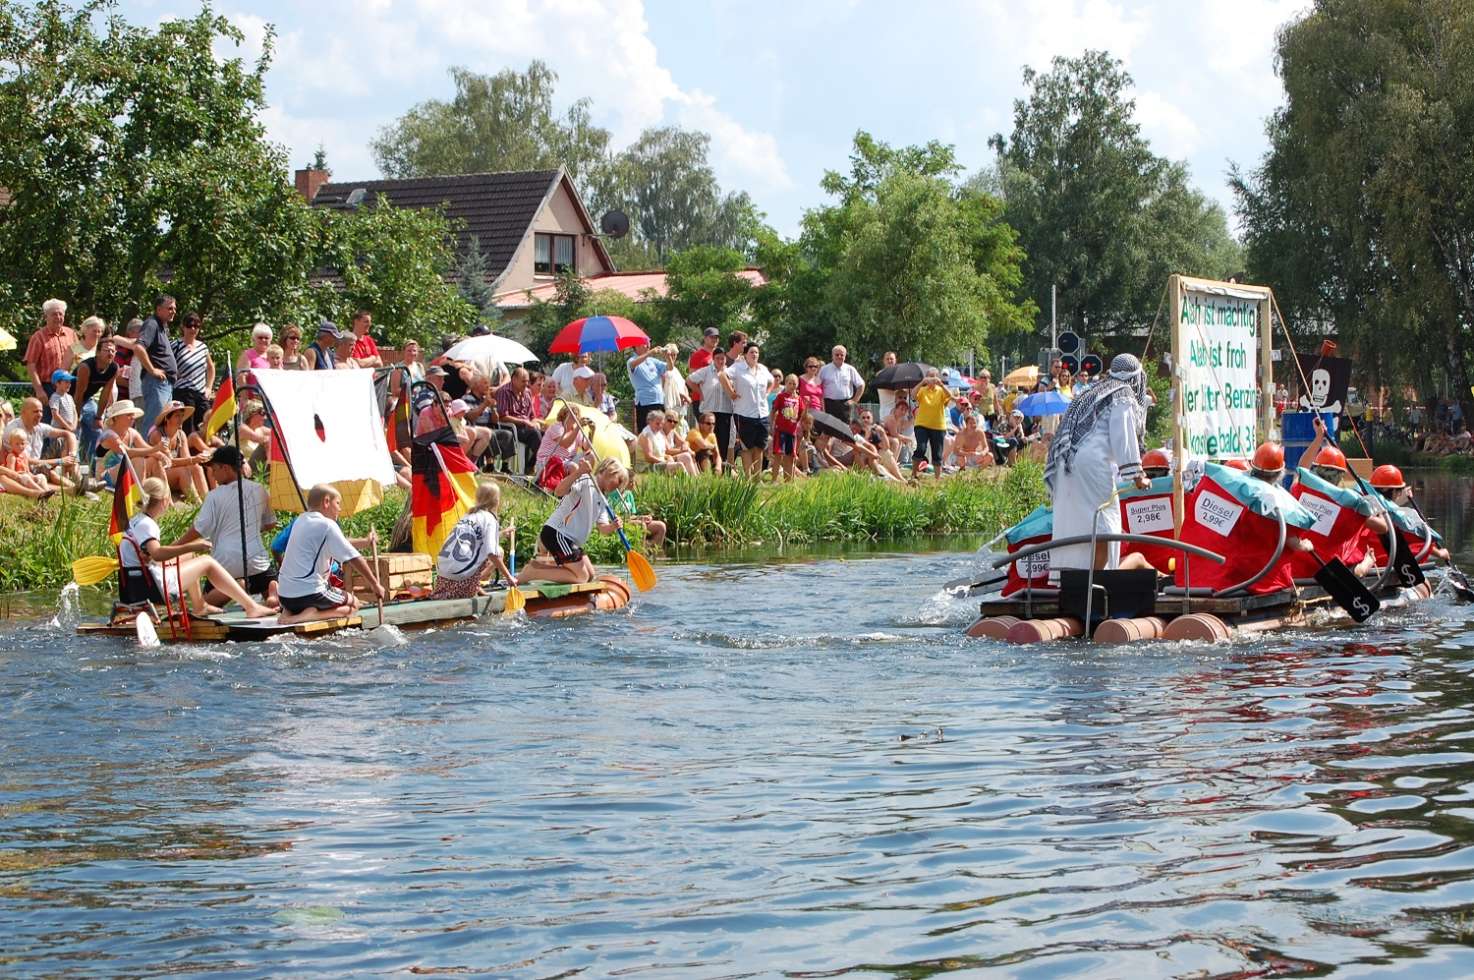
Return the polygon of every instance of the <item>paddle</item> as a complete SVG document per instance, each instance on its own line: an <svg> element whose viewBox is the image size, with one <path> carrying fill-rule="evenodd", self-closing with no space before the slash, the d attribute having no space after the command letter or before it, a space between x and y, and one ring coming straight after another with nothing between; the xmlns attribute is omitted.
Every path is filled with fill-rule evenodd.
<svg viewBox="0 0 1474 980"><path fill-rule="evenodd" d="M103 556L87 556L73 561L71 565L75 582L80 586L87 586L97 584L112 575L118 568L118 563L116 557Z"/></svg>
<svg viewBox="0 0 1474 980"><path fill-rule="evenodd" d="M627 568L636 587L641 591L649 591L657 585L656 573L647 559L640 553L634 550L622 527L618 525L617 532L621 543L625 551ZM596 484L596 492L610 521L614 523L618 520L603 493L599 491ZM597 464L602 462L589 437L589 451ZM580 424L592 427L592 421L580 419Z"/></svg>
<svg viewBox="0 0 1474 980"><path fill-rule="evenodd" d="M503 616L513 616L525 609L526 598L513 582L508 583L503 612ZM516 537L515 520L510 524L511 538L509 549L509 571L514 578L516 574Z"/></svg>
<svg viewBox="0 0 1474 980"><path fill-rule="evenodd" d="M1450 556L1445 562L1448 570L1447 578L1457 597L1466 602L1474 601L1474 589L1463 572L1459 569ZM1420 519L1427 525L1431 526L1422 511L1414 496L1410 492L1409 499Z"/></svg>
<svg viewBox="0 0 1474 980"><path fill-rule="evenodd" d="M1333 557L1327 562L1311 551L1310 553L1320 566L1313 578L1356 623L1363 623L1380 609L1380 602L1376 597L1339 558Z"/></svg>
<svg viewBox="0 0 1474 980"><path fill-rule="evenodd" d="M370 531L371 553L376 576L380 571L377 536L376 532ZM383 591L387 588L385 584L381 582L377 602L378 620L376 626L384 627L384 608Z"/></svg>

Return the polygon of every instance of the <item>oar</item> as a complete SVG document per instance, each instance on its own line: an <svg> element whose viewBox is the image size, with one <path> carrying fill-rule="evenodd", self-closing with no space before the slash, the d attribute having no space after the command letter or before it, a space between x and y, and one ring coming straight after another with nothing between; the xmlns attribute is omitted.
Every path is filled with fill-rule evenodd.
<svg viewBox="0 0 1474 980"><path fill-rule="evenodd" d="M511 541L509 549L509 571L514 578L513 582L508 583L503 612L503 616L513 616L525 609L526 599L515 583L516 567L516 537L515 520L510 524L511 534Z"/></svg>
<svg viewBox="0 0 1474 980"><path fill-rule="evenodd" d="M1321 567L1314 575L1315 580L1356 623L1363 623L1380 609L1380 601L1339 558L1333 557L1329 561L1323 560L1312 551L1311 555Z"/></svg>
<svg viewBox="0 0 1474 980"><path fill-rule="evenodd" d="M384 613L384 601L382 596L387 587L385 583L381 582L377 602L378 620L376 626L381 627L385 626ZM375 531L370 532L371 551L374 567L376 577L380 571L377 535Z"/></svg>
<svg viewBox="0 0 1474 980"><path fill-rule="evenodd" d="M618 525L617 532L621 543L625 551L627 568L636 587L641 591L649 591L657 585L656 573L647 559L640 553L634 550L622 527ZM603 493L599 492L596 484L596 492L610 521L614 523L618 520ZM602 462L593 446L592 436L588 436L587 440L589 444L589 451L597 464ZM581 424L592 427L592 421L579 419Z"/></svg>
<svg viewBox="0 0 1474 980"><path fill-rule="evenodd" d="M71 565L75 582L80 586L87 586L97 584L112 575L118 568L118 563L116 557L100 556L87 556L73 561Z"/></svg>
<svg viewBox="0 0 1474 980"><path fill-rule="evenodd" d="M1463 572L1459 569L1450 556L1446 561L1447 570L1447 577L1457 597L1466 602L1474 601L1474 589ZM1410 492L1409 499L1422 522L1431 528L1415 497Z"/></svg>

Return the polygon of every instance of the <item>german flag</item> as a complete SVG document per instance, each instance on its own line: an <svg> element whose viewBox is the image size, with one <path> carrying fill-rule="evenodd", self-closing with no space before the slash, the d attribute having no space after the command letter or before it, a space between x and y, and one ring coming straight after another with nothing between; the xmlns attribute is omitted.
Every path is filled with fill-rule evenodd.
<svg viewBox="0 0 1474 980"><path fill-rule="evenodd" d="M118 468L109 525L109 535L115 546L119 544L131 521L141 506L142 495L131 465L125 456Z"/></svg>
<svg viewBox="0 0 1474 980"><path fill-rule="evenodd" d="M458 519L473 506L476 489L476 471L449 428L444 427L413 439L411 454L411 502L413 551L436 556Z"/></svg>
<svg viewBox="0 0 1474 980"><path fill-rule="evenodd" d="M204 438L209 439L236 415L237 407L233 378L228 374L218 389L204 425Z"/></svg>
<svg viewBox="0 0 1474 980"><path fill-rule="evenodd" d="M412 434L411 421L411 405L409 384L406 380L397 404L389 415L386 427L386 442L390 455L407 447L399 438L399 430Z"/></svg>

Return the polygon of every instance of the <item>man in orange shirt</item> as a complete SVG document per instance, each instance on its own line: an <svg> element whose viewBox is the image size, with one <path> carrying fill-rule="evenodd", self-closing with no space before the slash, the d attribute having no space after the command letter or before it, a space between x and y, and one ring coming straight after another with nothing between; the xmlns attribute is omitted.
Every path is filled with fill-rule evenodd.
<svg viewBox="0 0 1474 980"><path fill-rule="evenodd" d="M34 394L41 402L45 410L43 421L50 421L49 400L54 390L50 381L56 370L66 370L70 367L73 346L77 339L75 332L65 325L66 303L59 299L49 299L43 305L43 325L30 337L23 360L27 367Z"/></svg>

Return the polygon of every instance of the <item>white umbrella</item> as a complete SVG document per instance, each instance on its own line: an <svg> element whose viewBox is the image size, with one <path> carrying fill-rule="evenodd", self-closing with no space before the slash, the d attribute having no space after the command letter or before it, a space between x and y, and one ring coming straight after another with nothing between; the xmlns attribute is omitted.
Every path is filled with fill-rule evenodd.
<svg viewBox="0 0 1474 980"><path fill-rule="evenodd" d="M540 358L519 342L508 338L489 334L481 336L470 337L452 346L445 354L448 359L466 361L482 361L488 358L505 363L522 364L531 361L539 361Z"/></svg>

